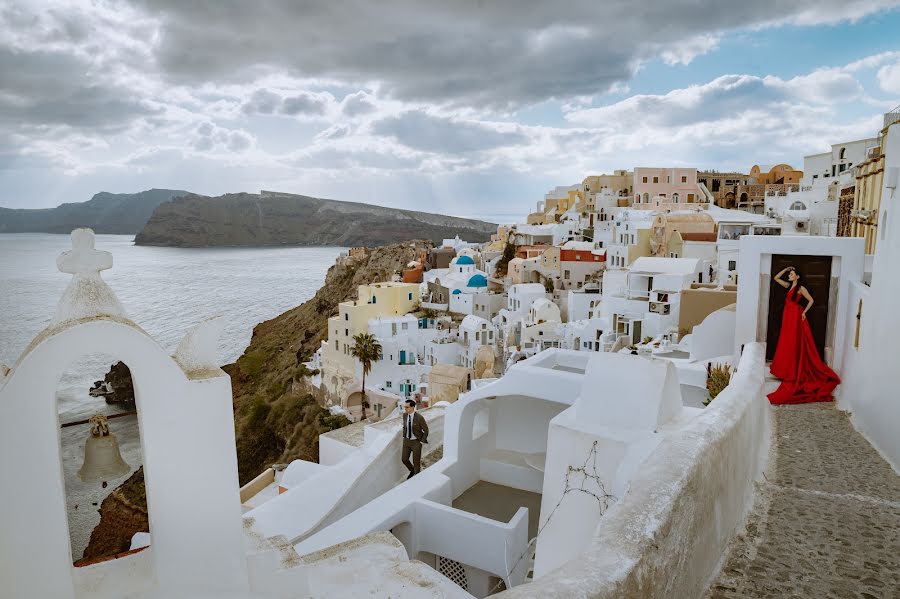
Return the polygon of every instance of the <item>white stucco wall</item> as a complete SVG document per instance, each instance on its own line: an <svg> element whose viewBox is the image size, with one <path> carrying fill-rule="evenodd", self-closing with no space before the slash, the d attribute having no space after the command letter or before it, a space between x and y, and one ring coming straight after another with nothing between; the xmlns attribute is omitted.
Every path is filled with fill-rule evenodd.
<svg viewBox="0 0 900 599"><path fill-rule="evenodd" d="M771 413L763 391L764 347L757 343L747 344L740 368L730 384L712 404L683 429L664 439L644 462L623 497L607 511L595 530L589 546L580 556L531 583L519 586L498 596L548 598L696 597L702 596L711 578L715 575L728 542L742 525L753 498L754 483L761 475L768 455Z"/></svg>
<svg viewBox="0 0 900 599"><path fill-rule="evenodd" d="M894 343L900 338L900 319L897 315L897 299L900 295L900 197L900 190L885 186L882 191L878 236L872 267L871 289L859 284L851 294L847 306L840 315L848 331L845 347L847 355L841 375L843 379L838 398L839 407L849 410L855 426L892 465L900 473L900 436L896 427L900 419L900 398L897 391L900 386L900 371ZM900 123L894 123L888 130L883 143L886 160L885 183L889 180L890 169L900 169ZM859 348L853 348L859 299L863 301L861 318Z"/></svg>

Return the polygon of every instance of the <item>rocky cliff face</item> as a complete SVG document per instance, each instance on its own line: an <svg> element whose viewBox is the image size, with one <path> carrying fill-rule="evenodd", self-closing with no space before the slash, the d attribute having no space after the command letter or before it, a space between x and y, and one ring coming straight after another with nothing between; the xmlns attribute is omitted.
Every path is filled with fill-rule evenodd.
<svg viewBox="0 0 900 599"><path fill-rule="evenodd" d="M89 543L82 557L75 565L84 565L128 551L133 535L138 532L149 532L149 523L144 484L143 468L139 468L135 473L103 500L100 507L101 520L92 532Z"/></svg>
<svg viewBox="0 0 900 599"><path fill-rule="evenodd" d="M300 362L307 360L327 337L327 319L336 313L338 303L356 298L358 285L388 280L431 243L423 241L389 245L374 250L358 260L333 265L327 273L325 282L313 298L284 314L256 326L249 346L238 360L224 369L232 376L240 483L245 484L272 463L285 463L295 459L318 460L318 434L349 423L346 418L331 416L311 395L304 382L305 368Z"/></svg>
<svg viewBox="0 0 900 599"><path fill-rule="evenodd" d="M142 229L156 208L161 204L189 192L181 190L153 189L133 194L115 194L104 192L97 193L88 202L63 204L55 208L45 209L18 209L0 208L0 233L41 232L66 234L79 227L91 227L96 233L117 234L136 234Z"/></svg>
<svg viewBox="0 0 900 599"><path fill-rule="evenodd" d="M256 194L243 193L212 197L193 195L171 201L159 206L135 240L136 244L185 247L301 245L318 246L379 246L413 238L430 240L435 242L458 235L469 241L487 241L497 226L480 221L350 202L343 202L275 192Z"/></svg>
<svg viewBox="0 0 900 599"><path fill-rule="evenodd" d="M107 404L117 405L121 405L125 407L133 407L135 403L134 389L130 371L125 363L119 361L112 365L109 372L107 373L102 381L96 381L89 392L93 396L103 396Z"/></svg>

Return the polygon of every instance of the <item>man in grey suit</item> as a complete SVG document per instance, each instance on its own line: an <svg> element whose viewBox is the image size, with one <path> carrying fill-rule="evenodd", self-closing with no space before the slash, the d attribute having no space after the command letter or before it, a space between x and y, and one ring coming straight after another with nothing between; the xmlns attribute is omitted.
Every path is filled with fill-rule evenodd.
<svg viewBox="0 0 900 599"><path fill-rule="evenodd" d="M415 410L416 403L413 399L405 400L401 432L403 440L402 449L402 462L409 471L408 479L419 473L421 469L421 462L422 444L427 443L428 427L425 418ZM413 463L409 458L412 453Z"/></svg>

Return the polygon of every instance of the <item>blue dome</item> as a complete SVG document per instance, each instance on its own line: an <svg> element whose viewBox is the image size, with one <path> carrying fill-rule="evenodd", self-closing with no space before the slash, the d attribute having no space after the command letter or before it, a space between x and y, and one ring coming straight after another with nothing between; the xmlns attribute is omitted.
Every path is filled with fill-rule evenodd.
<svg viewBox="0 0 900 599"><path fill-rule="evenodd" d="M480 274L474 274L469 280L467 285L470 287L488 287L488 282L485 276Z"/></svg>
<svg viewBox="0 0 900 599"><path fill-rule="evenodd" d="M461 294L461 290L459 289L454 289L452 292L452 294L456 295L457 294Z"/></svg>
<svg viewBox="0 0 900 599"><path fill-rule="evenodd" d="M459 265L474 265L474 261L473 260L470 256L464 255L465 256L461 256L456 259L456 264Z"/></svg>

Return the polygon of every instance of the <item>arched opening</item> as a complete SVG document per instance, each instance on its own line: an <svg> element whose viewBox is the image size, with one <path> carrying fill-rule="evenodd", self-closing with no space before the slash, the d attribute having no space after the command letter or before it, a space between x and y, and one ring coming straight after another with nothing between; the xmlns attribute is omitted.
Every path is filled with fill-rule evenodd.
<svg viewBox="0 0 900 599"><path fill-rule="evenodd" d="M643 195L643 203L649 203L649 193L645 192Z"/></svg>
<svg viewBox="0 0 900 599"><path fill-rule="evenodd" d="M74 565L83 566L123 556L129 552L149 545L149 521L142 465L143 461L140 430L130 369L126 364L107 354L88 354L70 363L59 378L56 393L57 410L60 426L60 451L71 554ZM93 438L91 417L99 413L107 418L106 425L110 435Z"/></svg>
<svg viewBox="0 0 900 599"><path fill-rule="evenodd" d="M748 195L746 192L742 192L740 195L739 199L739 203L743 205L747 203L748 201Z"/></svg>
<svg viewBox="0 0 900 599"><path fill-rule="evenodd" d="M675 194L674 192L672 198L675 203L679 202L679 194L676 192Z"/></svg>
<svg viewBox="0 0 900 599"><path fill-rule="evenodd" d="M362 393L359 391L349 393L345 403L345 408L350 416L351 420L356 421L360 420L362 417Z"/></svg>
<svg viewBox="0 0 900 599"><path fill-rule="evenodd" d="M845 160L846 148L841 148L839 155L839 159L841 160Z"/></svg>

